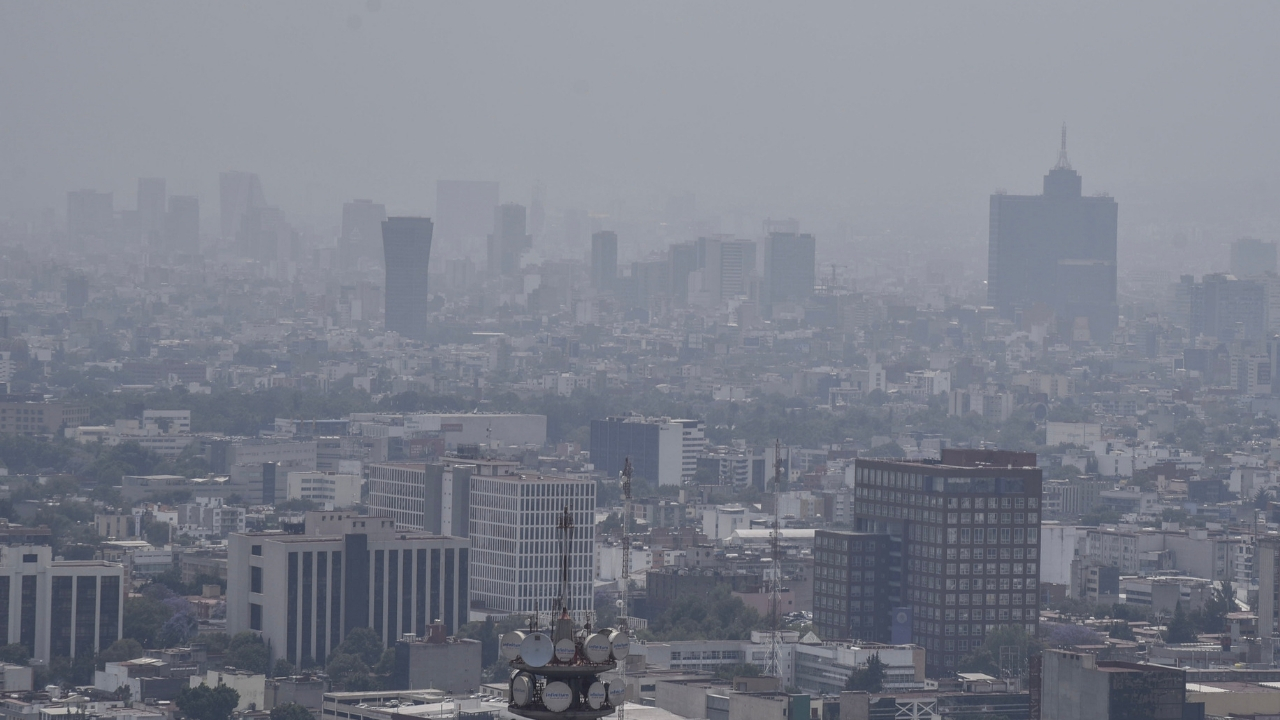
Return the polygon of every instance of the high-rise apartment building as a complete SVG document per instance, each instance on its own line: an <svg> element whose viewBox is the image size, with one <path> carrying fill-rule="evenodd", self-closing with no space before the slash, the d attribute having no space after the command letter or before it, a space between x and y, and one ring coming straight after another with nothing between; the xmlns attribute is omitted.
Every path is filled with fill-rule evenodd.
<svg viewBox="0 0 1280 720"><path fill-rule="evenodd" d="M617 233L610 231L603 231L592 234L591 261L591 279L592 287L601 293L612 293L618 278L618 254Z"/></svg>
<svg viewBox="0 0 1280 720"><path fill-rule="evenodd" d="M813 296L816 282L816 242L813 235L793 232L772 232L766 242L764 270L764 300L772 312L772 306L783 303L802 304Z"/></svg>
<svg viewBox="0 0 1280 720"><path fill-rule="evenodd" d="M169 196L168 201L168 209L165 215L165 228L164 233L168 247L171 251L186 254L197 254L200 248L200 219L198 198L193 196Z"/></svg>
<svg viewBox="0 0 1280 720"><path fill-rule="evenodd" d="M1205 274L1198 284L1191 275L1183 275L1178 286L1179 295L1185 298L1188 311L1188 325L1193 337L1211 337L1223 342L1242 340L1260 341L1266 338L1267 322L1267 288L1261 281L1252 279L1241 279L1227 274Z"/></svg>
<svg viewBox="0 0 1280 720"><path fill-rule="evenodd" d="M450 635L467 620L469 548L464 538L398 531L390 518L339 512L312 512L307 514L304 534L254 533L231 535L228 548L227 629L232 634L251 630L264 638L276 658L285 658L296 665L308 659L323 665L331 651L356 627L371 627L386 646L391 646L405 634L424 635L433 621L443 622Z"/></svg>
<svg viewBox="0 0 1280 720"><path fill-rule="evenodd" d="M554 613L560 595L561 557L567 547L569 560L568 610L580 623L593 609L595 482L553 475L522 473L506 475L472 475L470 496L471 596L476 605L473 618L535 612ZM571 513L572 527L565 531L556 529L565 508Z"/></svg>
<svg viewBox="0 0 1280 720"><path fill-rule="evenodd" d="M1230 262L1231 273L1238 277L1260 276L1269 273L1277 273L1277 243L1273 241L1265 241L1254 238L1241 238L1231 243Z"/></svg>
<svg viewBox="0 0 1280 720"><path fill-rule="evenodd" d="M825 641L848 640L889 643L891 625L889 587L890 566L889 561L890 536L886 534L859 533L833 530L816 530L814 542L813 601L814 625L819 637Z"/></svg>
<svg viewBox="0 0 1280 720"><path fill-rule="evenodd" d="M671 285L670 291L673 298L681 304L687 303L689 298L689 285L690 275L699 270L698 257L698 250L694 242L672 244L669 249L669 256L668 260L670 267L669 273Z"/></svg>
<svg viewBox="0 0 1280 720"><path fill-rule="evenodd" d="M425 531L438 534L466 537L469 533L469 516L470 480L477 469L477 465L447 457L444 462L437 463L391 462L366 465L368 506L373 513L393 518L399 528Z"/></svg>
<svg viewBox="0 0 1280 720"><path fill-rule="evenodd" d="M898 607L910 612L912 642L927 648L928 675L935 677L953 674L958 660L980 645L987 633L1002 625L1023 625L1034 636L1038 621L1039 535L1042 474L1032 453L943 449L940 463L858 459L855 468L855 530L891 536L889 597L897 615Z"/></svg>
<svg viewBox="0 0 1280 720"><path fill-rule="evenodd" d="M1038 305L1054 312L1059 323L1074 329L1079 319L1087 322L1089 337L1095 342L1108 342L1117 322L1116 283L1117 231L1118 206L1110 196L1083 197L1082 180L1067 161L1065 129L1058 164L1044 177L1043 194L1034 196L995 194L990 199L988 302L1009 319Z"/></svg>
<svg viewBox="0 0 1280 720"><path fill-rule="evenodd" d="M726 300L749 295L750 281L754 273L756 262L756 243L745 240L738 240L727 237L701 238L696 242L702 297L708 302L714 305Z"/></svg>
<svg viewBox="0 0 1280 720"><path fill-rule="evenodd" d="M377 259L382 237L382 224L387 218L385 206L371 200L357 200L343 204L342 225L339 250L342 261L353 268L360 258Z"/></svg>
<svg viewBox="0 0 1280 720"><path fill-rule="evenodd" d="M162 243L165 239L166 219L166 184L164 178L139 178L137 192L137 209L138 228L144 240L148 243L154 245Z"/></svg>
<svg viewBox="0 0 1280 720"><path fill-rule="evenodd" d="M397 332L408 339L425 340L427 335L428 287L428 272L433 230L432 219L420 217L392 217L382 223L386 275L385 298L385 326L387 330Z"/></svg>
<svg viewBox="0 0 1280 720"><path fill-rule="evenodd" d="M15 545L0 548L0 640L7 644L22 644L33 659L46 663L52 658L92 655L104 650L121 637L124 599L124 567L119 564L100 561L70 561L53 559L52 547L40 545Z"/></svg>
<svg viewBox="0 0 1280 720"><path fill-rule="evenodd" d="M591 457L595 467L609 476L615 476L623 470L626 458L631 458L634 476L661 485L679 485L692 479L697 470L698 458L706 448L705 421L690 419L650 418L639 416L624 416L592 421L590 428Z"/></svg>
<svg viewBox="0 0 1280 720"><path fill-rule="evenodd" d="M226 240L234 239L240 230L243 217L252 208L266 207L265 197L259 177L253 173L234 171L220 173L220 225L221 237Z"/></svg>
<svg viewBox="0 0 1280 720"><path fill-rule="evenodd" d="M526 210L524 206L512 203L504 203L494 210L493 232L488 236L487 247L487 269L491 276L514 276L519 274L521 255L532 246L531 236L526 233Z"/></svg>
<svg viewBox="0 0 1280 720"><path fill-rule="evenodd" d="M67 224L68 234L73 238L95 237L100 239L108 237L112 230L115 218L113 204L113 195L109 192L104 193L86 189L68 192L67 199Z"/></svg>

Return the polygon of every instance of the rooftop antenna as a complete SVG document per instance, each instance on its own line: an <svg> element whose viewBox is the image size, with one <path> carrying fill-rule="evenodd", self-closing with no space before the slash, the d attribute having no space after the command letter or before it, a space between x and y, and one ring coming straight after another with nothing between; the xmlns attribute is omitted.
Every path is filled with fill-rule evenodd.
<svg viewBox="0 0 1280 720"><path fill-rule="evenodd" d="M1067 130L1065 121L1062 126L1061 137L1061 146L1057 164L1054 169L1066 169L1070 170L1071 166L1068 160L1066 147L1067 139Z"/></svg>
<svg viewBox="0 0 1280 720"><path fill-rule="evenodd" d="M633 472L632 464L628 455L624 461L624 467L621 473L624 504L624 512L622 520L622 569L622 584L618 618L619 630L629 638L633 638L632 631L629 620L629 589L631 570L631 544L629 538L629 527L632 511L632 487L631 483ZM626 686L626 662L619 662L619 682ZM617 712L619 720L625 718L625 703L620 703Z"/></svg>
<svg viewBox="0 0 1280 720"><path fill-rule="evenodd" d="M772 575L770 600L771 630L768 664L765 675L781 678L779 628L781 568L779 554L779 516L782 465L780 449L780 440L775 439L774 486L774 517L771 538L771 571Z"/></svg>

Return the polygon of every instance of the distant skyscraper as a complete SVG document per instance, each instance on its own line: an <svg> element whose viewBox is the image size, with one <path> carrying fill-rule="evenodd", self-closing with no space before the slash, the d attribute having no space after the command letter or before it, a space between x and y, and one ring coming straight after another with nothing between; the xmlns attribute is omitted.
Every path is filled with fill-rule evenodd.
<svg viewBox="0 0 1280 720"><path fill-rule="evenodd" d="M225 239L235 238L240 229L243 216L252 208L265 207L266 203L260 180L256 174L244 172L233 171L221 173L220 181L221 236Z"/></svg>
<svg viewBox="0 0 1280 720"><path fill-rule="evenodd" d="M462 256L476 258L483 250L487 238L494 230L493 222L495 209L499 204L499 183L491 181L473 181L439 180L437 184L435 223L435 235L438 245L445 249L447 257Z"/></svg>
<svg viewBox="0 0 1280 720"><path fill-rule="evenodd" d="M80 190L68 192L67 217L68 234L75 238L92 237L105 238L111 233L114 222L113 196L110 192L102 193L91 190Z"/></svg>
<svg viewBox="0 0 1280 720"><path fill-rule="evenodd" d="M235 236L237 245L244 256L266 262L274 261L280 258L282 253L286 254L292 233L279 207L251 207L241 216L240 227Z"/></svg>
<svg viewBox="0 0 1280 720"><path fill-rule="evenodd" d="M149 244L159 244L163 242L165 230L166 196L166 187L164 178L140 178L138 182L137 199L137 212L140 230L143 237Z"/></svg>
<svg viewBox="0 0 1280 720"><path fill-rule="evenodd" d="M165 217L165 234L170 251L186 254L195 254L199 252L199 199L192 196L170 196L168 200L168 210Z"/></svg>
<svg viewBox="0 0 1280 720"><path fill-rule="evenodd" d="M754 271L756 258L756 243L745 240L736 240L729 236L701 238L697 241L699 263L702 271L702 290L710 302L715 304L721 301L747 295L749 291L750 279Z"/></svg>
<svg viewBox="0 0 1280 720"><path fill-rule="evenodd" d="M681 304L688 303L690 274L699 270L697 244L690 242L672 244L669 249L669 259L670 269L669 274L671 285L670 292L674 299Z"/></svg>
<svg viewBox="0 0 1280 720"><path fill-rule="evenodd" d="M382 231L386 272L385 294L385 326L388 331L394 331L410 339L425 340L427 333L428 291L428 271L433 232L432 219L422 217L391 217L382 223Z"/></svg>
<svg viewBox="0 0 1280 720"><path fill-rule="evenodd" d="M764 284L765 300L771 311L774 305L781 303L792 303L801 304L813 296L816 280L816 242L813 235L790 232L774 232L769 235L766 245L764 269Z"/></svg>
<svg viewBox="0 0 1280 720"><path fill-rule="evenodd" d="M493 232L488 236L487 251L487 270L493 276L514 276L519 273L521 256L532 244L531 238L526 232L526 210L523 206L509 202L494 209Z"/></svg>
<svg viewBox="0 0 1280 720"><path fill-rule="evenodd" d="M1231 250L1231 273L1240 278L1270 273L1275 273L1277 269L1277 243L1273 241L1264 241L1253 238L1241 238L1232 243Z"/></svg>
<svg viewBox="0 0 1280 720"><path fill-rule="evenodd" d="M373 259L378 257L382 235L381 223L387 219L385 205L374 203L370 200L357 200L343 204L342 228L340 243L340 254L344 263L353 267L361 256Z"/></svg>
<svg viewBox="0 0 1280 720"><path fill-rule="evenodd" d="M592 234L591 262L591 274L592 286L599 291L610 292L617 279L618 258L617 239L616 233L611 231L603 231Z"/></svg>
<svg viewBox="0 0 1280 720"><path fill-rule="evenodd" d="M1008 318L1039 304L1054 312L1059 322L1074 325L1078 317L1087 320L1090 337L1094 342L1107 342L1119 319L1116 299L1117 205L1111 197L1082 197L1082 178L1071 168L1066 155L1065 127L1058 164L1045 176L1042 196L991 195L990 203L988 302Z"/></svg>

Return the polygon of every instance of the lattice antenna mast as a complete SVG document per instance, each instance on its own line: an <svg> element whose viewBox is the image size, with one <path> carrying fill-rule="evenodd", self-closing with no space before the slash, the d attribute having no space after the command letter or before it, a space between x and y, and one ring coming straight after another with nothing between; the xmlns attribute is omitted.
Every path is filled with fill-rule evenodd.
<svg viewBox="0 0 1280 720"><path fill-rule="evenodd" d="M633 638L632 630L629 620L629 590L631 571L631 542L629 538L630 523L632 512L632 477L633 471L630 458L626 457L621 475L624 504L624 512L622 520L622 549L623 555L622 566L623 570L621 594L619 605L618 622L619 628L629 639ZM624 660L618 664L619 680L625 688L627 662ZM617 716L620 720L625 720L625 701L617 706Z"/></svg>
<svg viewBox="0 0 1280 720"><path fill-rule="evenodd" d="M1067 137L1067 131L1066 124L1063 123L1061 134L1061 142L1060 151L1055 169L1072 169L1068 160L1066 147Z"/></svg>
<svg viewBox="0 0 1280 720"><path fill-rule="evenodd" d="M560 518L557 524L557 528L560 532L561 548L561 569L559 607L561 613L568 612L570 589L570 558L571 540L574 523L568 505L565 505Z"/></svg>
<svg viewBox="0 0 1280 720"><path fill-rule="evenodd" d="M772 574L770 603L771 629L768 665L766 675L781 678L779 626L781 571L779 543L780 529L780 513L779 509L781 492L782 464L779 440L775 440L774 487L774 512L773 529L771 535L771 570Z"/></svg>

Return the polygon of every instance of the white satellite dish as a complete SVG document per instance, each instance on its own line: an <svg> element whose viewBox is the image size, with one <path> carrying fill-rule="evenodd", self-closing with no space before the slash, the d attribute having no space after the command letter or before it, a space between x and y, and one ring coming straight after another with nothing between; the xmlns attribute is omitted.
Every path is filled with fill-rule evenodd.
<svg viewBox="0 0 1280 720"><path fill-rule="evenodd" d="M574 641L569 638L563 638L555 643L554 650L555 659L559 662L564 663L568 663L572 661L576 653L576 649Z"/></svg>
<svg viewBox="0 0 1280 720"><path fill-rule="evenodd" d="M603 683L597 681L590 686L587 692L587 704L593 709L599 709L604 703L607 698L607 692Z"/></svg>
<svg viewBox="0 0 1280 720"><path fill-rule="evenodd" d="M521 672L516 675L512 680L511 685L511 693L513 703L521 707L526 706L532 698L534 681L531 675Z"/></svg>
<svg viewBox="0 0 1280 720"><path fill-rule="evenodd" d="M520 656L521 645L526 636L524 632L518 630L505 633L500 640L500 650L503 657L508 660L513 660Z"/></svg>
<svg viewBox="0 0 1280 720"><path fill-rule="evenodd" d="M629 655L630 639L625 632L615 631L610 635L611 650L613 658L620 661Z"/></svg>
<svg viewBox="0 0 1280 720"><path fill-rule="evenodd" d="M611 705L617 706L623 703L625 696L625 686L621 680L610 683L608 690L608 698Z"/></svg>
<svg viewBox="0 0 1280 720"><path fill-rule="evenodd" d="M544 688L542 694L543 702L547 709L556 712L562 712L568 709L573 701L573 692L569 685L560 681L556 681L547 684Z"/></svg>
<svg viewBox="0 0 1280 720"><path fill-rule="evenodd" d="M525 637L522 641L520 647L520 656L527 665L534 667L541 667L546 665L552 658L554 654L554 646L549 636L541 632L534 632Z"/></svg>
<svg viewBox="0 0 1280 720"><path fill-rule="evenodd" d="M612 646L610 634L607 630L591 634L584 643L584 652L588 660L594 663L603 663L608 661Z"/></svg>

